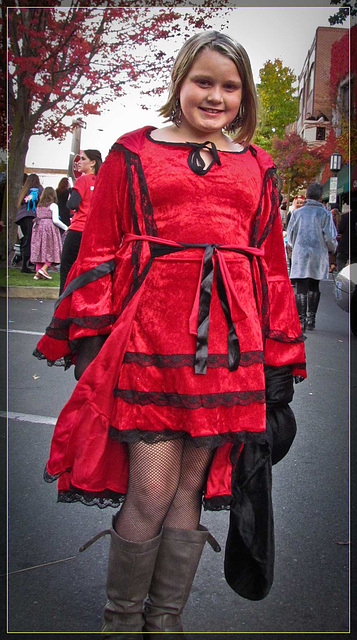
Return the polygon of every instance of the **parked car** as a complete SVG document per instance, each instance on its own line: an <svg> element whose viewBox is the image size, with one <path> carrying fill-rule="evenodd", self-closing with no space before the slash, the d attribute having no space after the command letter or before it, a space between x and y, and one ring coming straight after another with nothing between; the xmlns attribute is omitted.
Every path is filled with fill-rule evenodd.
<svg viewBox="0 0 357 640"><path fill-rule="evenodd" d="M357 336L357 263L354 263L343 268L338 274L335 279L335 298L337 303L340 308L347 312L350 312L350 324L353 335Z"/></svg>

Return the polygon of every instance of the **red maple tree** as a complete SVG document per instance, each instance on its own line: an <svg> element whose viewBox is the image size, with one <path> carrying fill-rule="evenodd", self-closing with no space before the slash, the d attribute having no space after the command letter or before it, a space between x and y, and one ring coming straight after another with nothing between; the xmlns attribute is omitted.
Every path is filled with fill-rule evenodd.
<svg viewBox="0 0 357 640"><path fill-rule="evenodd" d="M287 193L287 209L288 211L291 193L295 194L299 189L306 188L310 182L316 179L325 161L323 151L319 148L313 149L309 149L307 143L298 135L294 133L285 136L282 140L276 137L273 140L273 145L272 156L276 165L279 177L283 182L284 193Z"/></svg>
<svg viewBox="0 0 357 640"><path fill-rule="evenodd" d="M145 3L145 8L133 7L123 1L91 2L73 1L69 7L63 7L59 0L51 0L36 7L32 1L23 0L19 2L3 2L2 7L2 26L8 28L8 70L2 55L2 74L7 75L8 99L8 199L10 248L16 233L15 223L16 203L21 187L30 136L44 134L51 139L62 139L72 126L72 117L84 117L90 114L99 114L108 102L125 95L130 88L139 86L145 88L145 83L150 82L151 94L168 88L172 59L165 52L164 42L168 39L183 35L187 37L200 30L210 28L212 18L220 17L224 25L227 10L207 8L175 9L179 2L170 2L170 7L160 8L156 1L152 9Z"/></svg>

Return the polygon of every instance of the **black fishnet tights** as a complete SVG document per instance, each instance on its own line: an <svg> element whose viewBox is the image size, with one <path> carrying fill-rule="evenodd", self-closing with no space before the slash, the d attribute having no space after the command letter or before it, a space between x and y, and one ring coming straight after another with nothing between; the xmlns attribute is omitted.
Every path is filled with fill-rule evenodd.
<svg viewBox="0 0 357 640"><path fill-rule="evenodd" d="M139 442L129 445L130 467L128 490L124 504L116 520L115 530L124 539L136 542L145 541L157 536L162 526L183 529L197 529L200 517L202 492L213 451L205 448L197 448L182 440L178 439L150 444Z"/></svg>

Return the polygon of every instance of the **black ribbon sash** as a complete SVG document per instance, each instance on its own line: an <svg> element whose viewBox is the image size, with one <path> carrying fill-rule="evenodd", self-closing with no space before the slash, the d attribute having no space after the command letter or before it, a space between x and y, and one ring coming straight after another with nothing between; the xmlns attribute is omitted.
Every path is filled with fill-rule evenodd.
<svg viewBox="0 0 357 640"><path fill-rule="evenodd" d="M201 248L205 249L203 261L199 300L197 334L195 361L195 374L206 374L207 370L208 358L209 318L212 293L214 271L213 258L215 250L219 249L219 245L213 244L194 244L178 243L180 246L172 246L161 244L157 244L151 247L151 254L152 258L162 256L189 248ZM227 322L228 328L227 346L228 350L228 367L231 372L238 368L240 360L240 347L238 338L228 302L224 281L218 261L217 263L217 293Z"/></svg>

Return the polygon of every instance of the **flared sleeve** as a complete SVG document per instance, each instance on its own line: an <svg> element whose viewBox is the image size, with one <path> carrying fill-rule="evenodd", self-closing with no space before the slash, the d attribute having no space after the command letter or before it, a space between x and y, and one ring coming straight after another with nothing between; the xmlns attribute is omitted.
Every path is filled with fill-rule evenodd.
<svg viewBox="0 0 357 640"><path fill-rule="evenodd" d="M76 354L78 347L78 338L110 333L112 325L115 320L113 309L112 280L116 262L116 254L121 244L126 177L124 160L120 151L110 153L100 169L97 178L90 209L85 228L83 232L79 254L68 275L63 293L56 302L54 314L45 334L38 343L34 355L41 359L46 359L49 365L55 364L67 368L76 361Z"/></svg>
<svg viewBox="0 0 357 640"><path fill-rule="evenodd" d="M291 365L293 374L297 376L306 377L306 365L304 341L305 337L302 333L296 305L294 292L288 274L281 219L279 211L279 199L274 170L270 170L266 181L262 204L261 222L258 246L264 249L264 275L262 279L263 319L263 331L265 339L264 353L266 366L280 366Z"/></svg>

